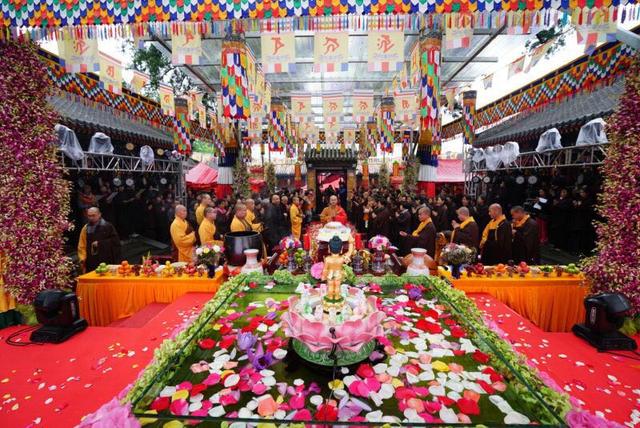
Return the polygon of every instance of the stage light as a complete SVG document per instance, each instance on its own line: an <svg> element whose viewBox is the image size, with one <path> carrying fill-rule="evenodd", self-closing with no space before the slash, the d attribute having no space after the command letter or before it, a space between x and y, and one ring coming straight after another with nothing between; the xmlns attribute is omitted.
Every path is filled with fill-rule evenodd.
<svg viewBox="0 0 640 428"><path fill-rule="evenodd" d="M58 290L44 290L37 295L34 304L35 313L38 321L42 326L31 334L30 339L32 342L47 343L60 343L66 340L75 334L85 330L88 322L79 316L78 303L77 297L75 293Z"/></svg>
<svg viewBox="0 0 640 428"><path fill-rule="evenodd" d="M635 341L618 331L623 324L626 313L631 309L631 305L625 296L619 293L602 293L585 298L584 303L586 311L586 318L584 324L577 324L573 326L572 330L577 336L586 340L600 351L611 350L635 350L637 346Z"/></svg>

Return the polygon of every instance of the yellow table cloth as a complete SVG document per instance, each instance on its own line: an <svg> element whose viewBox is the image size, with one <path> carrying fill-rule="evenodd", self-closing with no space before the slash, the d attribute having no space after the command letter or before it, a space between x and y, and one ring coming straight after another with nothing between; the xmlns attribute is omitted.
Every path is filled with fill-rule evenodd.
<svg viewBox="0 0 640 428"><path fill-rule="evenodd" d="M440 267L438 273L451 281L454 287L468 293L486 293L501 301L518 313L531 321L544 331L555 332L568 332L574 324L584 322L585 312L583 301L589 291L589 286L583 275L570 276L564 273L562 277L557 277L554 271L549 277L539 276L534 277L528 274L523 278L516 275L509 278L506 274L500 278L495 275L490 278L474 275L468 278L464 272L460 279L452 279L449 272Z"/></svg>
<svg viewBox="0 0 640 428"><path fill-rule="evenodd" d="M100 276L94 272L87 273L79 277L76 290L79 302L81 316L85 318L91 326L106 326L119 319L130 316L151 303L171 303L188 292L202 292L215 293L224 281L224 274L220 269L213 279L195 276L191 277L187 276L163 278L159 277L131 276L124 277L117 275Z"/></svg>

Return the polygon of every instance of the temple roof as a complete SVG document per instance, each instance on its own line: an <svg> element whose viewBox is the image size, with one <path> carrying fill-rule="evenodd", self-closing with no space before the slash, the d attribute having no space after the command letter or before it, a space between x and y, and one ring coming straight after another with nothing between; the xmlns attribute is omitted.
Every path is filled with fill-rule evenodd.
<svg viewBox="0 0 640 428"><path fill-rule="evenodd" d="M561 132L574 128L578 128L594 118L608 116L613 112L624 89L624 79L619 79L610 85L599 87L593 90L586 90L578 93L574 96L565 98L558 102L548 104L535 110L519 114L477 135L473 146L487 146L512 141L520 142L520 140L535 138L547 130L555 127Z"/></svg>
<svg viewBox="0 0 640 428"><path fill-rule="evenodd" d="M321 150L311 149L306 150L305 155L305 159L307 162L322 161L357 162L356 152L349 148L342 151L338 148L321 148Z"/></svg>
<svg viewBox="0 0 640 428"><path fill-rule="evenodd" d="M171 148L173 144L173 137L171 131L165 127L158 126L147 121L131 119L127 114L106 106L88 101L82 100L74 95L70 94L63 96L52 96L48 98L49 103L63 118L63 122L72 129L76 127L84 127L89 128L91 132L102 132L112 137L127 142L141 143L164 148Z"/></svg>

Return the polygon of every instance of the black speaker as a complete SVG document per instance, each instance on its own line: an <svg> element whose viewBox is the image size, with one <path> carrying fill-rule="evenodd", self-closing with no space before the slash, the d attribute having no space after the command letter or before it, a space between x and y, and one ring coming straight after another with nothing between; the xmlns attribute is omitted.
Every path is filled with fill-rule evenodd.
<svg viewBox="0 0 640 428"><path fill-rule="evenodd" d="M573 326L572 331L578 336L586 340L600 351L611 350L635 350L637 346L636 342L632 339L617 330L623 325L626 313L631 309L631 305L626 297L619 293L602 293L585 298L584 303L586 311L586 318L584 324L577 324Z"/></svg>
<svg viewBox="0 0 640 428"><path fill-rule="evenodd" d="M68 339L72 336L84 330L87 326L87 321L79 317L78 300L75 293L58 290L44 290L36 296L34 303L35 312L38 321L43 326L31 333L30 339L32 342L45 343L60 343Z"/></svg>

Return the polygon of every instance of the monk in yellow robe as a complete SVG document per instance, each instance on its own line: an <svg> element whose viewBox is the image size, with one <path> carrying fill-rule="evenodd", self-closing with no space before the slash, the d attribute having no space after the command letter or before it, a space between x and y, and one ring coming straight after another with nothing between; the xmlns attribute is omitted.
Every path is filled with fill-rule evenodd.
<svg viewBox="0 0 640 428"><path fill-rule="evenodd" d="M332 195L329 200L329 206L325 207L320 215L321 222L324 224L335 221L346 224L347 220L347 215L344 209L338 205L338 199L336 195Z"/></svg>
<svg viewBox="0 0 640 428"><path fill-rule="evenodd" d="M205 217L200 225L198 230L198 234L200 239L201 245L211 244L212 245L221 245L221 241L215 239L216 228L215 223L217 213L214 207L207 207L204 212L205 212Z"/></svg>
<svg viewBox="0 0 640 428"><path fill-rule="evenodd" d="M181 205L177 205L175 211L175 218L170 227L170 233L174 249L174 255L177 255L177 260L180 262L192 262L195 249L196 237L195 232L186 219L187 215L187 210L185 206Z"/></svg>
<svg viewBox="0 0 640 428"><path fill-rule="evenodd" d="M245 204L240 203L236 205L235 214L232 220L230 227L231 232L252 231L254 230L252 224L247 221L247 208Z"/></svg>
<svg viewBox="0 0 640 428"><path fill-rule="evenodd" d="M213 204L210 195L206 194L202 194L200 203L195 212L196 218L198 224L199 226L202 222L205 216L205 209Z"/></svg>
<svg viewBox="0 0 640 428"><path fill-rule="evenodd" d="M255 207L255 201L252 199L246 199L245 204L247 208L246 220L251 224L254 231L258 232L262 232L262 224L256 220Z"/></svg>
<svg viewBox="0 0 640 428"><path fill-rule="evenodd" d="M300 207L301 204L300 199L297 195L292 198L292 204L290 208L290 212L291 232L294 237L299 240L301 239L301 235L303 219L302 213Z"/></svg>

